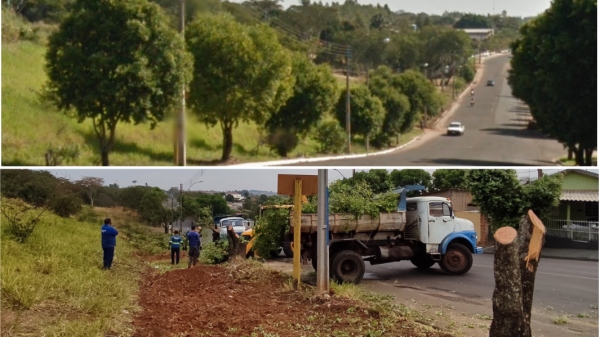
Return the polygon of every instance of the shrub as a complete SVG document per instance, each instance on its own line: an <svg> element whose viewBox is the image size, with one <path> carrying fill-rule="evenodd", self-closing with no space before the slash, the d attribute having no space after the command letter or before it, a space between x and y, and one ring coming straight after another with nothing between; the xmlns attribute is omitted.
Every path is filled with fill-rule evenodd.
<svg viewBox="0 0 600 337"><path fill-rule="evenodd" d="M269 257L272 251L276 251L281 245L283 235L289 230L288 220L290 209L267 209L255 224L255 237L253 245L253 249L259 257Z"/></svg>
<svg viewBox="0 0 600 337"><path fill-rule="evenodd" d="M49 206L54 213L64 218L69 217L76 214L81 210L82 206L82 200L79 196L71 194L66 194L64 195L58 196L52 199Z"/></svg>
<svg viewBox="0 0 600 337"><path fill-rule="evenodd" d="M3 225L3 228L9 236L19 243L23 243L30 237L38 223L45 210L44 208L36 208L19 199L10 199L2 198L1 203L0 210L6 221L2 221Z"/></svg>
<svg viewBox="0 0 600 337"><path fill-rule="evenodd" d="M216 264L224 262L228 259L228 243L225 239L217 242L216 245L213 241L203 245L200 254L199 261L204 264Z"/></svg>
<svg viewBox="0 0 600 337"><path fill-rule="evenodd" d="M464 66L460 72L460 77L461 77L468 83L472 82L474 80L476 72L475 67L473 64L469 63Z"/></svg>
<svg viewBox="0 0 600 337"><path fill-rule="evenodd" d="M35 35L32 28L20 15L16 14L12 8L8 8L4 6L2 8L2 42L9 43L13 42L17 42L21 40L31 39Z"/></svg>
<svg viewBox="0 0 600 337"><path fill-rule="evenodd" d="M271 149L277 152L278 155L282 157L287 157L288 153L295 149L298 144L299 139L295 132L288 132L285 130L278 128L268 136L268 143Z"/></svg>
<svg viewBox="0 0 600 337"><path fill-rule="evenodd" d="M315 133L315 137L316 141L320 144L318 151L321 153L341 153L346 145L346 135L343 129L339 125L337 121L327 121L319 124L316 129Z"/></svg>

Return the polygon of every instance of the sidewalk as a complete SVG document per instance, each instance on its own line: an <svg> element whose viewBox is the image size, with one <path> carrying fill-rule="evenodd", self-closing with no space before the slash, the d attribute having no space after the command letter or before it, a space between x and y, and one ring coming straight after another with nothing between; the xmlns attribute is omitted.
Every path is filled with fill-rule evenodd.
<svg viewBox="0 0 600 337"><path fill-rule="evenodd" d="M599 261L599 250L575 249L570 249L548 248L542 248L541 257L546 258L562 259L571 260L594 261ZM494 246L484 248L484 254L494 254Z"/></svg>

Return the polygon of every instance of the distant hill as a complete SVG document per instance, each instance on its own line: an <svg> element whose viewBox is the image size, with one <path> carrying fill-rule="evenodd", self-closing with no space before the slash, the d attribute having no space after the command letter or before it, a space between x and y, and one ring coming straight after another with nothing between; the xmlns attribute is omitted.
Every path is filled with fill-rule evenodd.
<svg viewBox="0 0 600 337"><path fill-rule="evenodd" d="M252 195L257 195L259 196L263 194L269 196L277 195L277 193L275 192L270 191L252 190L248 190L251 196Z"/></svg>

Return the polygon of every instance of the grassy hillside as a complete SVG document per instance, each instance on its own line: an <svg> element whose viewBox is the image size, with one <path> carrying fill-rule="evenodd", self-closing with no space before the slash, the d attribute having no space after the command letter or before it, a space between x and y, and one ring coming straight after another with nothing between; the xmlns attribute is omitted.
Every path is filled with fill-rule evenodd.
<svg viewBox="0 0 600 337"><path fill-rule="evenodd" d="M134 249L124 238L128 235L122 230L117 240L116 257L111 271L102 271L102 251L100 243L100 222L94 216L83 219L66 219L53 215L48 215L43 217L30 238L23 244L16 243L6 235L7 220L2 218L1 250L2 314L2 325L3 335L52 336L107 336L112 331L126 334L131 331L131 320L136 309L136 297L138 289L138 282L143 266L135 256Z"/></svg>
<svg viewBox="0 0 600 337"><path fill-rule="evenodd" d="M46 165L44 155L50 148L55 151L77 147L80 154L74 161L62 163L68 165L100 165L98 142L89 121L80 123L53 108L39 99L39 94L46 79L44 68L44 47L33 42L26 41L2 45L2 165ZM154 130L150 130L149 125L133 125L120 123L117 128L117 143L110 157L111 165L171 165L173 161L173 124L171 119L162 123ZM189 165L202 164L220 158L221 154L222 133L219 127L210 128L198 122L188 110L187 151ZM234 131L233 162L259 161L280 158L263 145L256 151L260 137L256 126L251 124L240 124ZM317 145L313 140L307 139L302 143L288 156L291 158L304 155L315 155ZM364 147L356 143L353 147L353 152L358 153L365 151Z"/></svg>

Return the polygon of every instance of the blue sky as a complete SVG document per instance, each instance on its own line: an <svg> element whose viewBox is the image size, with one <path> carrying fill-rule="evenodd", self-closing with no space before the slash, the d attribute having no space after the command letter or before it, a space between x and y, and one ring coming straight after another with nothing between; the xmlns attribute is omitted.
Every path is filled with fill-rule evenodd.
<svg viewBox="0 0 600 337"><path fill-rule="evenodd" d="M396 0L392 1L378 0L358 0L358 4L370 4L375 5L379 3L382 7L386 2L392 11L403 10L407 12L417 13L424 12L430 14L436 14L440 15L445 11L451 12L456 11L461 12L483 14L498 14L505 10L509 16L518 16L525 17L538 15L550 7L551 0L505 0L501 1L495 0ZM283 0L282 4L286 8L292 5L297 5L301 2L298 0ZM334 2L329 0L321 0L323 4ZM243 2L243 0L229 0L232 2ZM344 3L345 0L336 0L335 2Z"/></svg>

